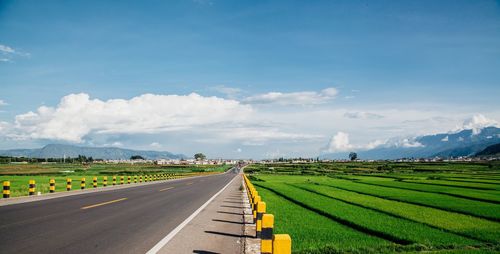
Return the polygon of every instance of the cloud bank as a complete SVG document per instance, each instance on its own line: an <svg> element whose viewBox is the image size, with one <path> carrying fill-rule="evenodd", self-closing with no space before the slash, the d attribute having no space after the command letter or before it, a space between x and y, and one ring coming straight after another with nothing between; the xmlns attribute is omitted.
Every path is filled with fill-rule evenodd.
<svg viewBox="0 0 500 254"><path fill-rule="evenodd" d="M289 93L273 92L251 96L244 99L242 102L248 104L267 104L290 105L316 105L325 103L335 98L338 93L338 89L330 87L322 90L318 92L312 91L293 92Z"/></svg>
<svg viewBox="0 0 500 254"><path fill-rule="evenodd" d="M12 131L11 136L20 139L48 139L75 142L81 142L86 135L93 133L155 133L188 129L202 126L232 122L247 118L253 113L251 107L241 104L237 101L213 97L204 97L194 93L187 95L163 95L145 94L128 100L120 99L115 99L104 101L97 99L90 99L89 94L82 93L78 94L71 94L63 97L57 107L40 106L36 112L30 112L16 116Z"/></svg>

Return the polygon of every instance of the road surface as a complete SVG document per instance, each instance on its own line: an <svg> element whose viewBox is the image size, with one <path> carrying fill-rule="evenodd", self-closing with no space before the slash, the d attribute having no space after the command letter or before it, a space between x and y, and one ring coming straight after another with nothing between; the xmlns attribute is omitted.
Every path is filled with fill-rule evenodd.
<svg viewBox="0 0 500 254"><path fill-rule="evenodd" d="M64 197L32 202L4 206L0 206L0 253L145 253L226 185L237 175L235 169L228 173L154 184Z"/></svg>

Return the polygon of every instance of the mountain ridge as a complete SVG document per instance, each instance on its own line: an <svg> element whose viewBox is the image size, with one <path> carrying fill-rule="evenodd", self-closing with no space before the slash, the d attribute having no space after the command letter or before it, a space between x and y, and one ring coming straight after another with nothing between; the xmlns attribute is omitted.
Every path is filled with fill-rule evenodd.
<svg viewBox="0 0 500 254"><path fill-rule="evenodd" d="M37 158L54 158L73 157L78 157L78 154L96 159L105 159L109 160L116 159L128 159L134 155L139 155L146 159L150 159L154 160L159 159L178 159L187 158L187 156L180 154L176 154L166 151L140 150L127 149L114 147L89 147L61 144L48 144L41 148L29 149L18 149L0 150L0 156L24 157Z"/></svg>
<svg viewBox="0 0 500 254"><path fill-rule="evenodd" d="M368 150L356 151L360 159L377 159L375 160L386 159L415 158L431 158L438 157L445 158L465 156L472 156L489 146L500 142L500 128L490 126L477 130L467 129L452 133L443 133L419 136L411 139L413 147L406 147L397 143L385 144ZM347 159L350 151L343 152L327 153L320 155L320 158L327 159Z"/></svg>

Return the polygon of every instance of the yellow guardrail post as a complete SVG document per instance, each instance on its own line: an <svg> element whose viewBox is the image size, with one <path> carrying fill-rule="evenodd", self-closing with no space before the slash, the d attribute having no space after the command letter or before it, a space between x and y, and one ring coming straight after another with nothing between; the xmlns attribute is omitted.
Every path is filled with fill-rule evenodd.
<svg viewBox="0 0 500 254"><path fill-rule="evenodd" d="M113 181L112 184L115 185L116 185L116 176L113 176L112 181Z"/></svg>
<svg viewBox="0 0 500 254"><path fill-rule="evenodd" d="M139 183L142 183L142 175L140 175L139 178Z"/></svg>
<svg viewBox="0 0 500 254"><path fill-rule="evenodd" d="M287 234L277 234L273 235L273 254L291 254L291 245L292 245L290 236Z"/></svg>
<svg viewBox="0 0 500 254"><path fill-rule="evenodd" d="M9 198L10 196L10 181L4 181L3 184L3 198Z"/></svg>
<svg viewBox="0 0 500 254"><path fill-rule="evenodd" d="M137 183L137 177L138 176L134 175L134 183Z"/></svg>
<svg viewBox="0 0 500 254"><path fill-rule="evenodd" d="M86 179L85 178L81 178L81 188L82 190L85 189L85 183Z"/></svg>
<svg viewBox="0 0 500 254"><path fill-rule="evenodd" d="M35 194L36 189L36 185L35 180L29 180L29 194L30 196Z"/></svg>
<svg viewBox="0 0 500 254"><path fill-rule="evenodd" d="M70 191L72 188L72 179L68 178L65 180L67 180L66 183L67 181L67 186L66 187L67 191Z"/></svg>
<svg viewBox="0 0 500 254"><path fill-rule="evenodd" d="M253 218L253 223L256 223L257 219L257 203L261 201L261 197L260 196L256 196L254 199L254 203Z"/></svg>
<svg viewBox="0 0 500 254"><path fill-rule="evenodd" d="M273 242L272 244L273 239L274 217L274 215L270 214L264 214L262 218L262 223L261 244L261 254L270 254L274 253L272 252Z"/></svg>
<svg viewBox="0 0 500 254"><path fill-rule="evenodd" d="M123 185L124 183L124 176L120 176L120 185Z"/></svg>
<svg viewBox="0 0 500 254"><path fill-rule="evenodd" d="M127 176L127 184L130 184L131 182L131 176Z"/></svg>
<svg viewBox="0 0 500 254"><path fill-rule="evenodd" d="M93 177L93 188L97 188L97 177Z"/></svg>
<svg viewBox="0 0 500 254"><path fill-rule="evenodd" d="M49 182L49 191L50 193L54 193L55 191L55 179L50 179Z"/></svg>
<svg viewBox="0 0 500 254"><path fill-rule="evenodd" d="M256 225L256 237L259 238L261 237L262 225L262 217L266 211L266 203L261 201L260 200L257 204Z"/></svg>
<svg viewBox="0 0 500 254"><path fill-rule="evenodd" d="M103 179L103 187L106 187L107 185L107 176L104 176Z"/></svg>

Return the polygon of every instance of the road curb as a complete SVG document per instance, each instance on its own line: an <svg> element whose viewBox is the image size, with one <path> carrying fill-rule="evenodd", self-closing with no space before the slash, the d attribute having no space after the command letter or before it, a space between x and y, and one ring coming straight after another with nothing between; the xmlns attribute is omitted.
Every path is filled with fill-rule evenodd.
<svg viewBox="0 0 500 254"><path fill-rule="evenodd" d="M256 226L253 222L253 213L251 208L249 205L245 207L243 212L244 230L244 236L245 234L244 243L244 254L260 254L260 240L257 238L255 238L256 230ZM246 204L250 204L247 193L246 188L244 188L243 193L243 203ZM244 180L242 178L242 185L245 186Z"/></svg>

